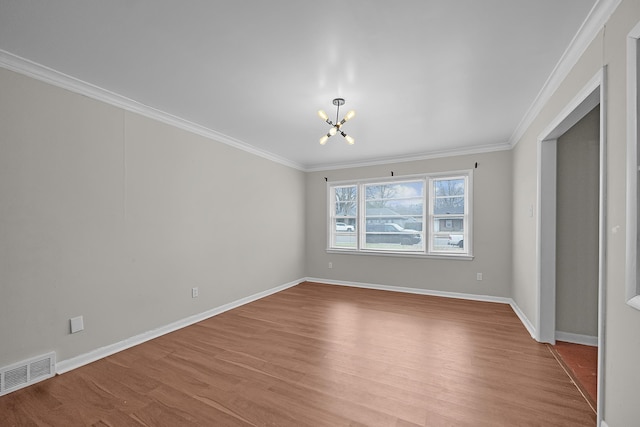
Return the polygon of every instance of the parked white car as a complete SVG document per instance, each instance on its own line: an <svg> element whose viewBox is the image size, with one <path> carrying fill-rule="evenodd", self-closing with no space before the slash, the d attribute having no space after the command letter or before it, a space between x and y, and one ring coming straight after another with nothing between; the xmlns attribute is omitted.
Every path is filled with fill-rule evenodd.
<svg viewBox="0 0 640 427"><path fill-rule="evenodd" d="M336 231L344 231L351 232L355 231L355 227L352 225L348 225L342 222L336 222Z"/></svg>

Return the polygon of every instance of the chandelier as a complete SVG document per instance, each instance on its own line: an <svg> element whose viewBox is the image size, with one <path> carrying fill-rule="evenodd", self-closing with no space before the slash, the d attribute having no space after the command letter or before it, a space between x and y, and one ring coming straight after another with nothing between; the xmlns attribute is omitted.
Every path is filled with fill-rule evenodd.
<svg viewBox="0 0 640 427"><path fill-rule="evenodd" d="M345 101L342 97L333 99L333 103L337 108L336 116L336 120L335 125L329 118L329 117L325 111L321 110L318 111L318 116L331 126L331 128L327 134L321 137L319 141L321 145L325 145L330 137L336 134L336 133L340 133L345 139L349 145L353 145L355 142L354 138L348 135L341 130L341 126L347 121L355 116L355 110L350 110L340 122L339 119L339 112L340 106L345 105Z"/></svg>

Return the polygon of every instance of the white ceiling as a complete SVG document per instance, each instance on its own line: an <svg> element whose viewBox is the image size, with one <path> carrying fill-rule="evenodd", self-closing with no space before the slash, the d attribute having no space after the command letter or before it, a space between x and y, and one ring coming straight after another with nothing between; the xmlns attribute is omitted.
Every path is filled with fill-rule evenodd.
<svg viewBox="0 0 640 427"><path fill-rule="evenodd" d="M0 0L0 49L204 127L308 170L394 159L500 147L510 143L536 99L597 0L426 0L368 1L244 0L212 1L128 0L92 1L80 0L32 1ZM357 140L349 147L341 136L333 136L325 147L317 141L329 128L315 113L322 108L335 120L334 97L347 99L340 116L354 108L357 116L342 127Z"/></svg>

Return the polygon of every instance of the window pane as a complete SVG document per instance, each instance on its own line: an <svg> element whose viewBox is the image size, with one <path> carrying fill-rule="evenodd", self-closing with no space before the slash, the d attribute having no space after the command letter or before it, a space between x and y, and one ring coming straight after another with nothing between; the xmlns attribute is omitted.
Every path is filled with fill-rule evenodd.
<svg viewBox="0 0 640 427"><path fill-rule="evenodd" d="M349 186L347 187L338 187L334 188L335 200L335 216L355 216L357 209L357 186Z"/></svg>
<svg viewBox="0 0 640 427"><path fill-rule="evenodd" d="M465 206L466 198L465 177L457 177L453 178L445 178L439 179L435 177L432 181L432 188L433 192L432 199L431 215L430 219L431 223L431 250L435 252L464 253L468 252L464 242L466 233L465 220L466 209Z"/></svg>
<svg viewBox="0 0 640 427"><path fill-rule="evenodd" d="M456 196L454 197L440 197L435 199L434 213L435 215L448 214L464 214L464 196Z"/></svg>
<svg viewBox="0 0 640 427"><path fill-rule="evenodd" d="M356 185L350 185L348 186L339 186L331 188L332 195L334 202L334 208L332 212L332 217L329 226L330 230L330 245L332 248L347 249L357 249L357 208L358 198Z"/></svg>
<svg viewBox="0 0 640 427"><path fill-rule="evenodd" d="M465 191L465 182L464 178L457 178L453 179L434 179L434 185L435 195L436 197L447 196L464 195Z"/></svg>
<svg viewBox="0 0 640 427"><path fill-rule="evenodd" d="M367 249L389 251L422 251L424 246L423 241L424 182L424 181L416 181L381 183L365 185L365 221L366 227L363 247Z"/></svg>
<svg viewBox="0 0 640 427"><path fill-rule="evenodd" d="M464 251L464 217L434 217L433 228L432 226L433 246L433 250L439 251L456 252Z"/></svg>
<svg viewBox="0 0 640 427"><path fill-rule="evenodd" d="M333 246L337 248L350 248L355 249L357 246L357 227L355 218L341 218L337 219L334 219L333 226L334 224L333 239Z"/></svg>

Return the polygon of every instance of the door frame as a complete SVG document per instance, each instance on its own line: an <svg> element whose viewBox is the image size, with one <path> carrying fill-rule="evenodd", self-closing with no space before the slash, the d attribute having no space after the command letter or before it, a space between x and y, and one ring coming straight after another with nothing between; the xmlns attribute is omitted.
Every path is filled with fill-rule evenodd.
<svg viewBox="0 0 640 427"><path fill-rule="evenodd" d="M538 309L535 334L535 339L540 342L555 344L556 308L556 291L555 270L556 252L555 248L556 238L556 158L557 139L599 104L600 108L599 153L599 198L598 299L598 359L597 412L598 424L602 420L604 400L602 394L604 381L605 311L606 267L606 150L606 80L607 70L606 65L582 88L576 96L550 123L538 137L537 152L537 209L538 213L536 239L537 305Z"/></svg>

